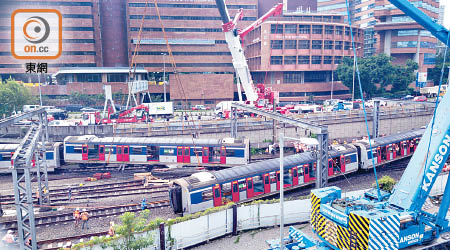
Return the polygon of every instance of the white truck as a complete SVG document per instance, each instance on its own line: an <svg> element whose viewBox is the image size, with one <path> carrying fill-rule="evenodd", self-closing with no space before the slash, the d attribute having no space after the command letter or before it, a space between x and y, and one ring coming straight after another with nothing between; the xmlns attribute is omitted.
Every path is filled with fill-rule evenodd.
<svg viewBox="0 0 450 250"><path fill-rule="evenodd" d="M245 103L244 101L222 101L218 103L215 108L215 115L219 117L224 117L227 112L228 114L231 110L231 105L233 102L242 104L246 104Z"/></svg>
<svg viewBox="0 0 450 250"><path fill-rule="evenodd" d="M438 93L438 90L439 86L433 86L429 87L424 87L420 88L420 94L424 95L427 97L437 97ZM441 87L441 91L440 96L442 96L446 93L448 86L449 85L442 85Z"/></svg>
<svg viewBox="0 0 450 250"><path fill-rule="evenodd" d="M148 107L150 116L165 116L163 117L172 116L174 113L173 102L154 102L152 103L143 103L143 105L145 105Z"/></svg>

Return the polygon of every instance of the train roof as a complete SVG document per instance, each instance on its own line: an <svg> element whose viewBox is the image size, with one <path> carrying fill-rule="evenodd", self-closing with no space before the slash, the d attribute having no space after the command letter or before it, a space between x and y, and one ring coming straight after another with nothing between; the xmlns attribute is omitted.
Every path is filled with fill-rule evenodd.
<svg viewBox="0 0 450 250"><path fill-rule="evenodd" d="M328 153L331 157L335 157L341 155L349 153L356 152L356 148L353 145L349 144L343 144L341 145L332 145L330 151L329 149Z"/></svg>
<svg viewBox="0 0 450 250"><path fill-rule="evenodd" d="M16 149L19 145L20 144L0 144L0 151L7 151L5 150L10 151L15 151Z"/></svg>
<svg viewBox="0 0 450 250"><path fill-rule="evenodd" d="M102 144L146 144L159 145L170 146L189 145L196 144L204 146L217 146L228 145L226 146L241 145L244 141L230 138L209 139L203 138L179 137L108 137L100 138L93 135L86 135L84 136L70 136L65 138L65 142L85 144L89 143Z"/></svg>
<svg viewBox="0 0 450 250"><path fill-rule="evenodd" d="M186 145L199 144L197 145L222 146L222 139L200 139L196 138L184 137L108 137L100 138L93 136L87 135L89 136L70 136L65 139L65 142L75 143L79 143L112 144L142 144L163 145L167 146L174 145L172 146ZM236 140L235 143L239 143Z"/></svg>
<svg viewBox="0 0 450 250"><path fill-rule="evenodd" d="M249 164L226 169L218 171L212 173L216 178L217 182L221 183L233 179L239 179L252 176L259 172L264 173L271 172L276 169L280 169L280 162L278 157L277 159L273 159ZM303 153L297 154L284 157L284 167L289 168L305 164L309 162L315 161L316 157L310 152Z"/></svg>
<svg viewBox="0 0 450 250"><path fill-rule="evenodd" d="M419 130L415 130L402 133L381 137L376 138L372 140L373 145L371 146L375 147L380 145L384 145L388 144L395 143L411 139L412 138L421 137L426 129L417 129ZM367 139L366 141L360 141L368 144L368 143Z"/></svg>

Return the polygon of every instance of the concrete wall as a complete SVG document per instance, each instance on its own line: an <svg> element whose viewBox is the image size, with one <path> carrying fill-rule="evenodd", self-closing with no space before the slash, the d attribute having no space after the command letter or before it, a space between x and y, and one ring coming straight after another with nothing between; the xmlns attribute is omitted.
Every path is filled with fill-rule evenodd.
<svg viewBox="0 0 450 250"><path fill-rule="evenodd" d="M108 125L73 126L69 127L62 126L49 128L49 137L51 141L63 141L66 136L75 135L85 135L94 134L100 137L110 136L135 137L158 136L183 136L188 137L197 132L200 138L221 138L230 136L230 132L229 121L224 121L202 122L196 121L194 125L192 122L186 123L177 122L167 126L163 123L137 124L120 124L116 126ZM312 121L328 126L329 136L330 140L339 139L360 138L367 135L365 123L360 111L356 112L344 111L344 112L314 115L304 115L303 118ZM420 109L400 109L384 110L380 118L379 135L385 134L388 135L420 128L428 124L432 116L432 107ZM265 122L264 119L249 118L239 120L238 133L238 137L245 137L249 138L251 143L255 144L270 140L273 140L273 123L270 121ZM282 124L276 124L277 129L276 136L281 132L290 137L304 137L309 136L309 132L299 128ZM12 136L24 136L28 129L17 126L13 126L6 128L0 128L0 134ZM368 113L370 134L372 132L372 127L371 114ZM192 128L201 126L200 130Z"/></svg>

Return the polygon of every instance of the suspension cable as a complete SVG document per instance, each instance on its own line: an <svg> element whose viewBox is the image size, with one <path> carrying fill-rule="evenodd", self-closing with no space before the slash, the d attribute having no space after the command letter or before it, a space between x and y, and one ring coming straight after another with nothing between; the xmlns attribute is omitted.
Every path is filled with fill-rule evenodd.
<svg viewBox="0 0 450 250"><path fill-rule="evenodd" d="M352 46L354 57L355 65L358 81L359 88L362 101L362 104L364 113L364 117L366 128L367 133L368 135L369 147L372 157L372 162L377 189L377 197L378 201L381 201L381 196L379 184L377 176L376 167L374 158L374 154L372 146L369 128L368 123L367 114L365 106L365 102L362 88L359 69L356 50L352 25L348 0L346 0L347 15L349 23L349 27L352 41Z"/></svg>

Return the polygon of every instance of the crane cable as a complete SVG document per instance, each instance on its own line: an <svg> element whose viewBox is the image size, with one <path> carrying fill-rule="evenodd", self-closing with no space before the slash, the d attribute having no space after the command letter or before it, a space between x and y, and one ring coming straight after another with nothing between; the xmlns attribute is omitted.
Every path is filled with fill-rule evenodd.
<svg viewBox="0 0 450 250"><path fill-rule="evenodd" d="M155 9L161 26L164 38L169 55L176 80L178 83L178 87L179 91L182 93L185 103L184 107L186 111L186 109L187 99L186 94L178 73L177 69L176 62L173 55L163 23L161 17L157 2L157 0L154 0ZM200 166L200 160L198 154L198 152L196 152L195 148L197 148L194 138L192 136L192 140L194 148L193 152L195 153L198 165ZM194 120L192 115L189 115L189 116L193 125L195 131L197 127ZM189 118L188 120L188 126L189 124Z"/></svg>
<svg viewBox="0 0 450 250"><path fill-rule="evenodd" d="M431 140L434 128L436 113L437 108L439 103L439 98L442 84L443 80L443 77L445 69L446 60L450 39L450 32L448 32L448 34L446 46L444 52L443 64L442 65L439 84L438 89L437 97L435 102L435 106L432 119L430 135L427 147L427 151L425 160L424 171L422 177L421 185L423 185L426 171L427 171L427 167L430 148L431 144ZM420 196L422 196L423 195L422 188L420 190ZM419 35L420 37L420 33L419 31Z"/></svg>
<svg viewBox="0 0 450 250"><path fill-rule="evenodd" d="M351 18L350 14L350 10L348 0L345 0L347 10L347 14L352 42L353 53L354 55L355 67L357 75L358 82L362 103L364 113L364 117L366 128L366 129L368 136L369 148L372 156L371 158L373 167L377 190L377 197L378 201L381 201L381 196L379 183L378 181L376 167L374 158L374 154L373 150L372 145L368 123L367 114L365 106L365 102L363 94L362 86L361 82L359 69L358 62L354 37Z"/></svg>

